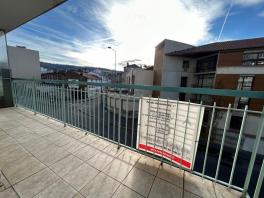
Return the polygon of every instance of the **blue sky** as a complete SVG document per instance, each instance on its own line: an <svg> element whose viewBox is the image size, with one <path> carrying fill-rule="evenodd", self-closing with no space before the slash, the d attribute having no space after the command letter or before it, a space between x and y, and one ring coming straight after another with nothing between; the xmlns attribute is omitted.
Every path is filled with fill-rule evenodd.
<svg viewBox="0 0 264 198"><path fill-rule="evenodd" d="M153 64L155 46L165 38L196 45L217 41L218 37L229 7L232 6L223 30L220 40L228 40L259 37L264 36L264 29L263 25L264 17L264 0L233 0L232 3L228 0L126 0L68 0L67 2L37 18L9 33L7 37L9 45L23 45L30 49L34 49L39 51L41 61L57 63L113 68L114 59L113 52L106 47L111 46L117 50L117 58L118 62L129 60L138 59L144 64ZM118 69L123 69L120 65Z"/></svg>

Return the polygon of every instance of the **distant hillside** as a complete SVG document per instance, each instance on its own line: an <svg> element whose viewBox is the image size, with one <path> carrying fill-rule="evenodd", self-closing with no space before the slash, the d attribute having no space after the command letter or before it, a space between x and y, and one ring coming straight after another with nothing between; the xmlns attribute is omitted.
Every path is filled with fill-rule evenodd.
<svg viewBox="0 0 264 198"><path fill-rule="evenodd" d="M100 69L102 71L114 71L109 69L103 68L101 68L89 66L78 66L74 65L58 64L44 62L40 62L40 66L47 69L52 70L59 70L57 71L66 70L73 70L77 71L81 70L92 71L96 69Z"/></svg>

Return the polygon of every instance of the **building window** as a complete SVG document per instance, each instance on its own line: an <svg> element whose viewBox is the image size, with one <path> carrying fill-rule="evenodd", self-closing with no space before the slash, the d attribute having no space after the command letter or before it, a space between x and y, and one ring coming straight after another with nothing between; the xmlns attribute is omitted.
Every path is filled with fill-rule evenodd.
<svg viewBox="0 0 264 198"><path fill-rule="evenodd" d="M254 78L254 76L240 76L239 80L238 81L237 90L251 91L252 90L252 86ZM237 106L239 108L245 108L245 106L249 104L249 98L245 97L241 97L238 99Z"/></svg>
<svg viewBox="0 0 264 198"><path fill-rule="evenodd" d="M256 60L258 58L258 54L244 54L243 56L243 60L252 60L252 59Z"/></svg>
<svg viewBox="0 0 264 198"><path fill-rule="evenodd" d="M197 63L196 72L211 72L216 70L217 56L212 56L204 58L198 60Z"/></svg>
<svg viewBox="0 0 264 198"><path fill-rule="evenodd" d="M253 52L255 53L244 53L242 60L242 65L247 66L263 65L264 65L264 52L258 52L260 53Z"/></svg>
<svg viewBox="0 0 264 198"><path fill-rule="evenodd" d="M208 74L204 75L198 75L197 83L196 87L203 88L212 88L214 83L214 74Z"/></svg>
<svg viewBox="0 0 264 198"><path fill-rule="evenodd" d="M182 65L184 72L187 72L189 68L189 61L187 60L183 60L183 65Z"/></svg>
<svg viewBox="0 0 264 198"><path fill-rule="evenodd" d="M259 59L264 59L264 52L260 53L259 54Z"/></svg>

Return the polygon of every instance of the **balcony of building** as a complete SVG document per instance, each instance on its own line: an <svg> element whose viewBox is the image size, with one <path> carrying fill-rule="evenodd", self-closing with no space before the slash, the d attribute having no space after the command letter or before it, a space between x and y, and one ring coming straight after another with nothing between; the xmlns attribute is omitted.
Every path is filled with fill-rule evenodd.
<svg viewBox="0 0 264 198"><path fill-rule="evenodd" d="M187 92L196 90L195 94L230 95L237 96L242 94L243 96L259 98L264 97L258 92L245 92L233 91L222 93L217 90L201 90L185 88L154 87L150 86L112 84L87 82L84 89L73 89L68 86L66 81L40 81L13 79L12 84L12 94L15 107L0 109L0 164L1 178L0 197L164 197L234 197L249 196L260 197L263 190L263 147L262 143L264 123L263 112L250 110L247 105L244 109L237 109L230 106L222 107L215 105L206 105L201 102L193 105L205 109L200 136L196 143L197 147L197 153L191 168L184 167L182 162L178 163L172 162L172 158L167 158L137 147L140 136L138 128L141 124L140 117L140 106L143 101L158 100L150 97L145 98L122 94L122 89L139 89ZM169 102L183 103L188 106L192 103L173 100ZM145 112L145 116L151 116L150 110ZM121 91L112 92L113 88ZM77 86L83 82L76 82Z"/></svg>
<svg viewBox="0 0 264 198"><path fill-rule="evenodd" d="M222 185L172 166L165 164L161 165L160 161L123 147L118 148L117 145L92 134L86 131L68 126L51 118L40 115L36 115L31 111L20 108L4 108L0 110L0 169L1 173L0 182L0 197L6 198L21 197L101 197L139 197L163 198L176 197L241 197L241 192L234 190Z"/></svg>

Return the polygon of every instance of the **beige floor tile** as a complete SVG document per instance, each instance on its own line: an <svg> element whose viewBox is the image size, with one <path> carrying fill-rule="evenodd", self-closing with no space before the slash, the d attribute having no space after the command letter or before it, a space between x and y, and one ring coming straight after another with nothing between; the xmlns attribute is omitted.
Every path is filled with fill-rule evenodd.
<svg viewBox="0 0 264 198"><path fill-rule="evenodd" d="M93 147L89 146L84 146L86 147L81 148L75 152L73 154L82 160L85 161L89 160L91 158L99 152L100 152L99 150Z"/></svg>
<svg viewBox="0 0 264 198"><path fill-rule="evenodd" d="M27 157L31 156L31 154L26 151L21 147L17 146L13 146L16 148L8 151L7 150L3 151L0 151L4 153L1 153L0 156L0 168L3 167L8 166L13 164L11 163L16 163L17 160L26 158Z"/></svg>
<svg viewBox="0 0 264 198"><path fill-rule="evenodd" d="M59 161L58 161L50 166L50 167L55 173L61 177L62 177L67 174L79 167L82 163L83 165L83 161L76 157L72 155L68 155L68 156L64 158Z"/></svg>
<svg viewBox="0 0 264 198"><path fill-rule="evenodd" d="M40 138L36 141L35 139L26 141L27 142L22 143L23 147L33 154L33 155L42 151L43 150L48 148L52 143L49 141L43 138Z"/></svg>
<svg viewBox="0 0 264 198"><path fill-rule="evenodd" d="M163 180L156 177L153 185L151 189L151 191L149 195L149 198L182 198L182 189L167 182Z"/></svg>
<svg viewBox="0 0 264 198"><path fill-rule="evenodd" d="M85 136L80 139L79 140L84 143L89 144L93 143L93 142L98 140L99 138L95 136L90 134L86 134Z"/></svg>
<svg viewBox="0 0 264 198"><path fill-rule="evenodd" d="M184 189L196 195L198 195L205 198L214 198L216 197L214 189L213 184L212 182L206 179L203 179L200 177L187 172L185 172L184 183Z"/></svg>
<svg viewBox="0 0 264 198"><path fill-rule="evenodd" d="M2 171L12 185L18 182L35 173L46 167L34 158L30 156L24 158L16 160L15 163L11 163L7 165L2 168Z"/></svg>
<svg viewBox="0 0 264 198"><path fill-rule="evenodd" d="M118 159L114 159L103 171L103 172L117 180L121 182L123 181L133 167L133 166L129 164Z"/></svg>
<svg viewBox="0 0 264 198"><path fill-rule="evenodd" d="M17 141L13 138L12 137L8 137L4 139L0 139L0 150L4 152L5 147L10 146L18 145Z"/></svg>
<svg viewBox="0 0 264 198"><path fill-rule="evenodd" d="M80 191L81 194L86 197L93 198L110 198L114 193L120 184L119 182L111 178L103 173L100 173L89 183L83 188Z"/></svg>
<svg viewBox="0 0 264 198"><path fill-rule="evenodd" d="M41 137L33 133L25 133L27 134L22 134L24 135L14 137L19 143L23 144L25 142L32 140L39 141L37 140Z"/></svg>
<svg viewBox="0 0 264 198"><path fill-rule="evenodd" d="M19 198L19 197L14 190L10 187L10 188L7 189L1 192L0 190L0 198Z"/></svg>
<svg viewBox="0 0 264 198"><path fill-rule="evenodd" d="M182 188L183 186L183 175L184 171L169 165L164 163L162 167L161 165L158 171L157 177L158 177L169 182Z"/></svg>
<svg viewBox="0 0 264 198"><path fill-rule="evenodd" d="M110 143L108 141L101 139L98 140L93 142L92 145L93 146L98 149L100 150L104 150L106 147L110 145Z"/></svg>
<svg viewBox="0 0 264 198"><path fill-rule="evenodd" d="M0 121L0 129L5 130L12 129L10 128L15 128L20 126L20 123L16 122L13 120L9 121Z"/></svg>
<svg viewBox="0 0 264 198"><path fill-rule="evenodd" d="M154 176L144 171L137 168L133 168L125 179L123 183L125 185L142 195L146 197L148 195L152 185L154 178Z"/></svg>
<svg viewBox="0 0 264 198"><path fill-rule="evenodd" d="M85 137L85 133L86 132L75 129L69 129L71 130L67 130L61 131L65 134L66 134L71 137L78 140L84 137Z"/></svg>
<svg viewBox="0 0 264 198"><path fill-rule="evenodd" d="M156 175L160 165L160 162L156 160L146 156L142 156L135 165L135 167L136 167L145 171L153 175Z"/></svg>
<svg viewBox="0 0 264 198"><path fill-rule="evenodd" d="M213 184L215 189L216 195L217 198L240 198L242 195L242 193L232 189L228 189L228 188L219 184Z"/></svg>
<svg viewBox="0 0 264 198"><path fill-rule="evenodd" d="M87 161L87 163L99 170L102 171L108 164L114 160L114 157L105 153L101 152L98 152L97 154Z"/></svg>
<svg viewBox="0 0 264 198"><path fill-rule="evenodd" d="M107 154L114 156L112 157L117 157L119 155L124 151L127 150L123 147L120 147L118 150L118 145L116 144L110 143L110 145L106 147L103 151L106 153L109 153Z"/></svg>
<svg viewBox="0 0 264 198"><path fill-rule="evenodd" d="M127 187L123 185L120 185L116 192L115 193L112 198L144 198L142 197L144 196L140 195L134 191Z"/></svg>
<svg viewBox="0 0 264 198"><path fill-rule="evenodd" d="M46 168L46 169L43 170L18 183L14 187L16 191L19 195L22 198L29 198L33 197L46 188L56 182L59 178L53 172Z"/></svg>
<svg viewBox="0 0 264 198"><path fill-rule="evenodd" d="M202 198L199 196L194 194L187 191L184 191L184 193L183 197L186 198Z"/></svg>
<svg viewBox="0 0 264 198"><path fill-rule="evenodd" d="M70 155L70 153L59 147L55 145L51 144L50 146L35 154L33 155L37 158L44 164L49 166L58 161L64 158L69 155Z"/></svg>
<svg viewBox="0 0 264 198"><path fill-rule="evenodd" d="M53 133L57 133L57 131L51 128L46 126L46 127L39 129L33 129L32 131L40 136L45 136Z"/></svg>
<svg viewBox="0 0 264 198"><path fill-rule="evenodd" d="M81 189L88 183L92 180L93 180L95 176L100 172L89 165L85 163L83 163L83 164L74 170L68 173L67 175L63 176L63 179L69 183L72 186L79 191Z"/></svg>
<svg viewBox="0 0 264 198"><path fill-rule="evenodd" d="M18 126L10 129L6 129L5 132L7 134L13 137L22 133L31 132L31 130L24 126Z"/></svg>
<svg viewBox="0 0 264 198"><path fill-rule="evenodd" d="M1 192L9 188L11 185L5 176L5 174L4 176L1 170L0 171L0 192Z"/></svg>
<svg viewBox="0 0 264 198"><path fill-rule="evenodd" d="M71 145L73 141L74 141L76 140L68 136L61 133L60 134L57 132L59 135L58 134L59 138L53 141L54 144L61 147L65 147L68 148L69 146L70 143Z"/></svg>
<svg viewBox="0 0 264 198"><path fill-rule="evenodd" d="M84 196L79 193L76 194L76 196L75 194L73 198L86 198Z"/></svg>
<svg viewBox="0 0 264 198"><path fill-rule="evenodd" d="M60 144L62 139L66 137L67 137L67 136L61 133L57 132L56 133L52 133L45 136L44 137L51 142L55 144ZM64 144L62 145L57 145L59 146L63 146Z"/></svg>
<svg viewBox="0 0 264 198"><path fill-rule="evenodd" d="M133 151L126 149L126 150L119 155L118 154L118 159L119 159L128 163L132 165L136 164L136 163L139 159L141 156L141 155Z"/></svg>
<svg viewBox="0 0 264 198"><path fill-rule="evenodd" d="M47 188L45 189L35 196L35 198L71 198L78 193L78 192L71 187L65 182L63 180L59 180Z"/></svg>
<svg viewBox="0 0 264 198"><path fill-rule="evenodd" d="M75 153L76 151L85 147L87 145L79 141L72 139L74 140L72 140L68 143L62 147L62 148L71 153Z"/></svg>

